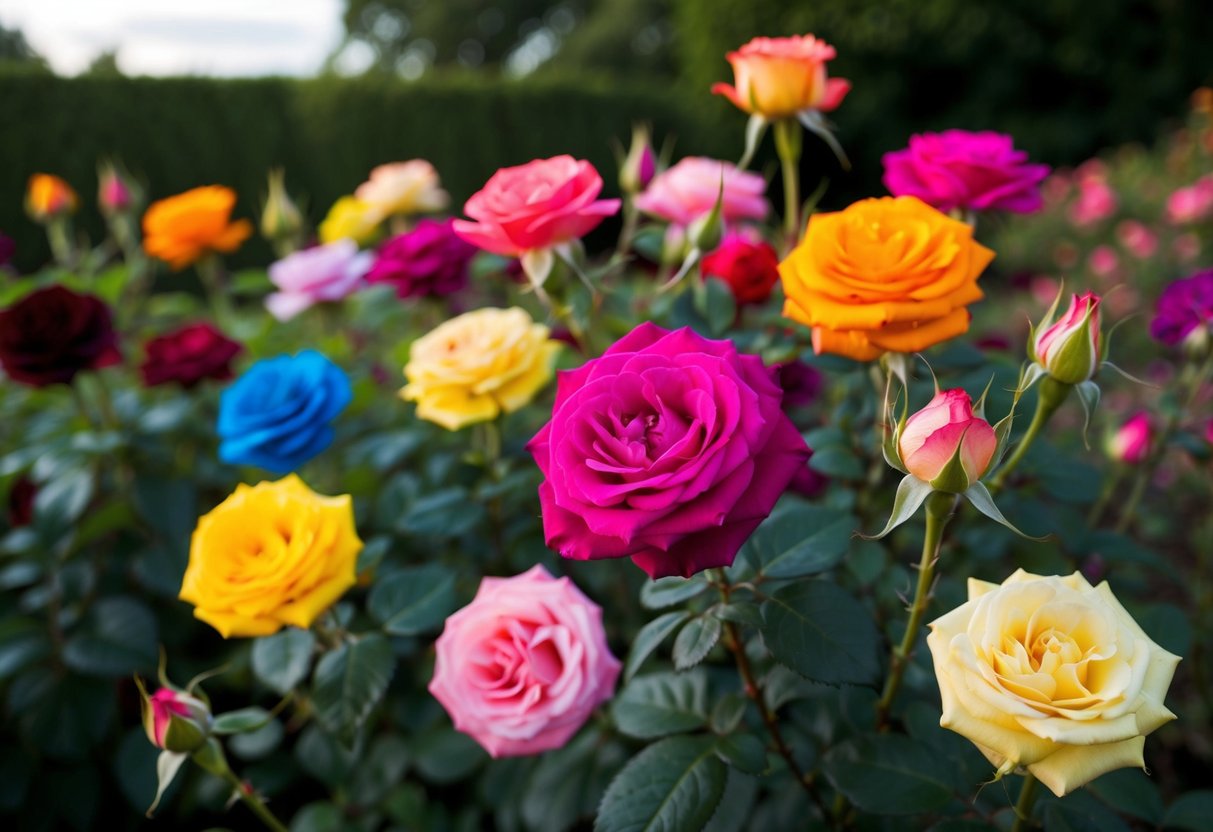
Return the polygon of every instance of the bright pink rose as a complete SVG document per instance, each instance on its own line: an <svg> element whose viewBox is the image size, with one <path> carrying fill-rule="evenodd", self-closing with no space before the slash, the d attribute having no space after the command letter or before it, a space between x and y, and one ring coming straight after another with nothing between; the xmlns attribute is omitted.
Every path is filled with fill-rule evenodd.
<svg viewBox="0 0 1213 832"><path fill-rule="evenodd" d="M929 133L911 136L907 149L886 153L882 159L885 170L883 181L891 194L914 196L942 211L961 209L977 211L1003 211L1026 214L1039 211L1043 203L1039 185L1051 171L1047 165L1029 163L1027 152L1014 149L1012 137L1001 133L948 130L941 133Z"/></svg>
<svg viewBox="0 0 1213 832"><path fill-rule="evenodd" d="M210 728L211 720L210 712L205 702L189 694L168 688L161 688L143 700L143 719L145 731L149 739L156 747L176 752L190 751L200 746Z"/></svg>
<svg viewBox="0 0 1213 832"><path fill-rule="evenodd" d="M1033 346L1035 359L1057 381L1068 384L1077 384L1093 378L1098 369L1101 355L1100 342L1101 332L1100 307L1101 297L1089 291L1081 296L1073 294L1069 310L1055 323L1044 322L1038 331Z"/></svg>
<svg viewBox="0 0 1213 832"><path fill-rule="evenodd" d="M340 300L362 287L364 276L373 262L373 253L359 252L357 243L349 239L340 239L329 243L292 253L270 265L269 278L280 290L266 297L266 307L277 320L287 321L318 302Z"/></svg>
<svg viewBox="0 0 1213 832"><path fill-rule="evenodd" d="M898 450L906 470L920 480L934 483L959 450L961 464L967 482L958 491L979 480L989 466L997 445L994 430L986 421L974 414L969 394L962 389L951 389L938 392L925 407L908 418L898 437Z"/></svg>
<svg viewBox="0 0 1213 832"><path fill-rule="evenodd" d="M559 373L552 418L527 446L545 477L539 489L546 543L563 556L577 560L628 557L653 578L671 575L689 576L706 568L731 565L740 546L761 522L807 458L808 450L797 429L781 410L782 393L770 369L756 356L740 354L731 341L708 340L686 328L671 332L644 322L602 354L575 370Z"/></svg>
<svg viewBox="0 0 1213 832"><path fill-rule="evenodd" d="M555 579L539 564L526 572L510 578L483 577L473 602L449 617L437 642L434 674L428 688L452 718L455 728L471 736L495 758L536 754L565 746L599 704L611 698L621 665L608 649L600 609L566 577Z"/></svg>
<svg viewBox="0 0 1213 832"><path fill-rule="evenodd" d="M479 248L504 256L519 256L529 251L550 248L582 237L619 210L620 199L596 200L603 187L601 176L589 162L562 155L499 170L465 203L464 212L475 221L455 220L454 229L461 237Z"/></svg>
<svg viewBox="0 0 1213 832"><path fill-rule="evenodd" d="M722 216L725 223L743 219L761 220L767 215L768 205L764 196L765 182L761 175L740 170L734 164L704 157L687 157L655 177L646 190L636 197L635 204L638 209L676 225L685 227L711 212L721 191L723 176L723 195Z"/></svg>
<svg viewBox="0 0 1213 832"><path fill-rule="evenodd" d="M761 240L753 241L741 235L730 234L721 242L720 246L703 258L701 265L703 278L716 277L728 285L738 304L758 304L766 301L779 277L778 269L779 259L773 247Z"/></svg>
<svg viewBox="0 0 1213 832"><path fill-rule="evenodd" d="M1131 465L1137 465L1144 461L1148 454L1153 436L1153 426L1149 413L1142 411L1137 413L1124 423L1109 439L1106 446L1107 453L1114 460Z"/></svg>
<svg viewBox="0 0 1213 832"><path fill-rule="evenodd" d="M1205 175L1189 186L1178 189L1169 196L1167 202L1167 213L1169 221L1174 224L1186 224L1200 221L1213 214L1213 175Z"/></svg>
<svg viewBox="0 0 1213 832"><path fill-rule="evenodd" d="M1078 181L1078 196L1070 208L1070 218L1075 225L1086 226L1094 224L1113 215L1118 208L1118 200L1114 191L1100 175L1091 174L1080 177Z"/></svg>

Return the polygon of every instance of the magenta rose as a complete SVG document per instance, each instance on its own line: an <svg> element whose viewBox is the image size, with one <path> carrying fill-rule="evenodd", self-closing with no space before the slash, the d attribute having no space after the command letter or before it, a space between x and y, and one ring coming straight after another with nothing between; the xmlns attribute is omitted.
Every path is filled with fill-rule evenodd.
<svg viewBox="0 0 1213 832"><path fill-rule="evenodd" d="M464 211L473 221L459 219L454 221L454 230L461 238L482 249L504 256L520 256L529 251L547 249L582 237L619 210L620 199L597 200L603 186L602 177L589 162L562 155L499 170L465 204Z"/></svg>
<svg viewBox="0 0 1213 832"><path fill-rule="evenodd" d="M600 607L588 599L567 577L555 579L540 565L512 578L485 577L471 603L448 618L437 642L434 674L429 689L451 716L455 728L471 736L495 758L536 754L564 746L586 721L596 707L611 697L622 665L608 650Z"/></svg>
<svg viewBox="0 0 1213 832"><path fill-rule="evenodd" d="M51 286L33 291L0 313L0 365L12 380L37 387L71 382L78 372L112 365L121 360L109 307L97 297L80 294L61 286Z"/></svg>
<svg viewBox="0 0 1213 832"><path fill-rule="evenodd" d="M467 284L469 264L478 249L454 233L453 220L422 219L411 231L393 237L380 247L374 263L366 277L368 283L389 283L401 298L424 296L446 296L459 291Z"/></svg>
<svg viewBox="0 0 1213 832"><path fill-rule="evenodd" d="M205 379L226 380L232 377L231 361L242 349L241 344L228 338L207 322L184 326L173 332L150 339L145 346L145 358L140 368L144 384L149 387L175 382L186 388L192 388Z"/></svg>
<svg viewBox="0 0 1213 832"><path fill-rule="evenodd" d="M711 212L722 193L722 215L726 224L741 219L761 220L767 215L768 205L764 195L766 183L761 175L741 170L731 163L704 157L686 157L654 178L645 191L636 197L635 204L638 209L683 228Z"/></svg>
<svg viewBox="0 0 1213 832"><path fill-rule="evenodd" d="M883 180L890 193L896 196L914 196L941 210L1005 211L1016 213L1034 213L1042 208L1040 185L1051 169L1046 165L1029 163L1027 153L1014 148L1012 139L1009 135L986 131L947 130L941 133L928 133L912 136L907 149L886 153L882 159L885 169Z"/></svg>
<svg viewBox="0 0 1213 832"><path fill-rule="evenodd" d="M539 489L546 543L563 556L577 560L628 557L653 578L671 575L688 576L707 568L731 565L740 546L768 514L810 452L781 407L782 392L771 369L756 356L740 354L731 342L706 339L687 328L671 332L646 322L582 367L559 374L552 419L527 445L545 477Z"/></svg>

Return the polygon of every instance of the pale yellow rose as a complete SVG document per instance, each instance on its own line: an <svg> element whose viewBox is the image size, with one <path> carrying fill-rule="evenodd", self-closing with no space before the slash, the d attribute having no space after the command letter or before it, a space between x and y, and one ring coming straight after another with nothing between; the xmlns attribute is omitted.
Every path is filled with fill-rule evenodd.
<svg viewBox="0 0 1213 832"><path fill-rule="evenodd" d="M381 165L372 170L368 179L355 190L355 197L365 203L372 206L384 217L396 214L410 214L440 211L446 208L449 203L449 195L440 187L438 173L428 161L416 159Z"/></svg>
<svg viewBox="0 0 1213 832"><path fill-rule="evenodd" d="M548 327L534 322L527 312L519 308L504 309L484 308L463 314L442 324L413 344L404 372L408 383L401 391L403 399L418 402L417 415L451 430L495 418L502 412L513 412L526 404L551 380L559 342L550 339Z"/></svg>
<svg viewBox="0 0 1213 832"><path fill-rule="evenodd" d="M1106 581L1094 588L1078 571L1067 577L1033 575L1019 569L1001 585L969 579L969 601L933 622L928 640L942 697L941 725L969 738L996 767L998 777L1023 767L1060 797L1109 771L1125 767L1143 767L1144 737L1175 716L1163 703L1179 658L1154 643L1117 601Z"/></svg>
<svg viewBox="0 0 1213 832"><path fill-rule="evenodd" d="M213 625L223 637L270 635L286 625L305 628L354 584L356 558L363 545L355 530L351 496L328 497L314 493L294 474L279 481L239 486L229 497L200 519L192 536L189 560L179 597L195 606L195 617Z"/></svg>

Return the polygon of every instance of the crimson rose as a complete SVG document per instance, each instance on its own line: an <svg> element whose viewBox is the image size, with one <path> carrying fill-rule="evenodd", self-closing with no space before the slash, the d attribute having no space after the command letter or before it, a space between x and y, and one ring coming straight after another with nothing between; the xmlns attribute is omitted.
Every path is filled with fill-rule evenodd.
<svg viewBox="0 0 1213 832"><path fill-rule="evenodd" d="M208 323L197 323L149 340L145 346L145 358L140 368L145 386L153 386L176 382L187 388L192 388L204 379L226 380L232 378L231 361L242 349L242 345L228 338Z"/></svg>

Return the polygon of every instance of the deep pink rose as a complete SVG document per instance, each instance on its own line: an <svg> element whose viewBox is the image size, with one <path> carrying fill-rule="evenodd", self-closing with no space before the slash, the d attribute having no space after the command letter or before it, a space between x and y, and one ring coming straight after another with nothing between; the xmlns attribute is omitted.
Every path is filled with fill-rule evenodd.
<svg viewBox="0 0 1213 832"><path fill-rule="evenodd" d="M189 752L201 745L209 731L212 721L209 709L205 702L187 693L167 688L161 688L143 700L143 720L145 731L151 743L159 748L175 752Z"/></svg>
<svg viewBox="0 0 1213 832"><path fill-rule="evenodd" d="M392 285L399 297L446 296L460 291L467 284L469 263L478 250L455 233L452 220L423 219L411 231L395 236L380 247L374 264L366 276L367 283L387 283Z"/></svg>
<svg viewBox="0 0 1213 832"><path fill-rule="evenodd" d="M241 344L228 338L207 322L184 326L173 332L150 339L145 346L145 359L139 368L145 385L153 386L176 382L187 388L192 388L205 379L226 380L232 377L231 361L242 349Z"/></svg>
<svg viewBox="0 0 1213 832"><path fill-rule="evenodd" d="M1137 465L1144 461L1149 453L1153 432L1153 425L1149 414L1143 411L1137 413L1124 423L1109 439L1106 446L1107 454L1117 461L1131 465Z"/></svg>
<svg viewBox="0 0 1213 832"><path fill-rule="evenodd" d="M948 130L941 133L928 133L911 136L907 149L886 153L883 157L885 185L894 196L912 195L944 212L956 209L1021 213L1034 213L1042 208L1040 185L1050 171L1049 166L1029 163L1027 152L1014 149L1012 137L992 131L972 132L961 130Z"/></svg>
<svg viewBox="0 0 1213 832"><path fill-rule="evenodd" d="M465 240L482 249L504 256L519 256L528 251L545 249L580 238L619 210L620 199L596 200L603 187L601 176L589 162L562 155L499 170L465 204L464 211L473 221L455 219L454 230Z"/></svg>
<svg viewBox="0 0 1213 832"><path fill-rule="evenodd" d="M734 164L704 157L686 157L654 178L645 191L636 197L635 204L638 209L679 226L686 226L711 212L721 191L723 176L723 193L722 216L726 224L741 219L761 220L767 215L768 205L764 195L766 182L761 175L740 170Z"/></svg>
<svg viewBox="0 0 1213 832"><path fill-rule="evenodd" d="M671 332L644 322L602 354L576 370L559 373L552 419L527 445L545 477L539 489L546 543L563 556L577 560L628 557L651 576L690 575L706 568L731 565L739 548L769 512L809 454L802 437L781 409L782 393L770 369L756 356L740 354L731 342L706 339L687 328Z"/></svg>
<svg viewBox="0 0 1213 832"><path fill-rule="evenodd" d="M437 642L434 675L428 689L450 714L455 728L471 736L495 758L536 754L564 746L598 706L612 696L621 665L608 649L600 609L566 577L556 579L538 564L525 573L509 578L484 577L473 602L449 617Z"/></svg>
<svg viewBox="0 0 1213 832"><path fill-rule="evenodd" d="M907 471L918 479L934 484L959 450L961 463L967 482L960 491L979 480L989 466L997 445L994 430L986 421L974 414L969 394L961 388L939 391L925 407L908 418L898 437L898 450Z"/></svg>
<svg viewBox="0 0 1213 832"><path fill-rule="evenodd" d="M713 277L720 279L728 285L738 304L760 304L768 299L775 284L779 279L779 258L773 247L761 240L751 240L740 234L729 234L719 246L702 259L701 270L704 278Z"/></svg>
<svg viewBox="0 0 1213 832"><path fill-rule="evenodd" d="M373 255L369 252L360 252L357 243L350 239L339 239L329 243L294 252L270 265L268 271L270 281L280 290L266 297L266 306L273 316L281 321L289 320L318 302L341 300L363 286L365 275L372 263Z"/></svg>

